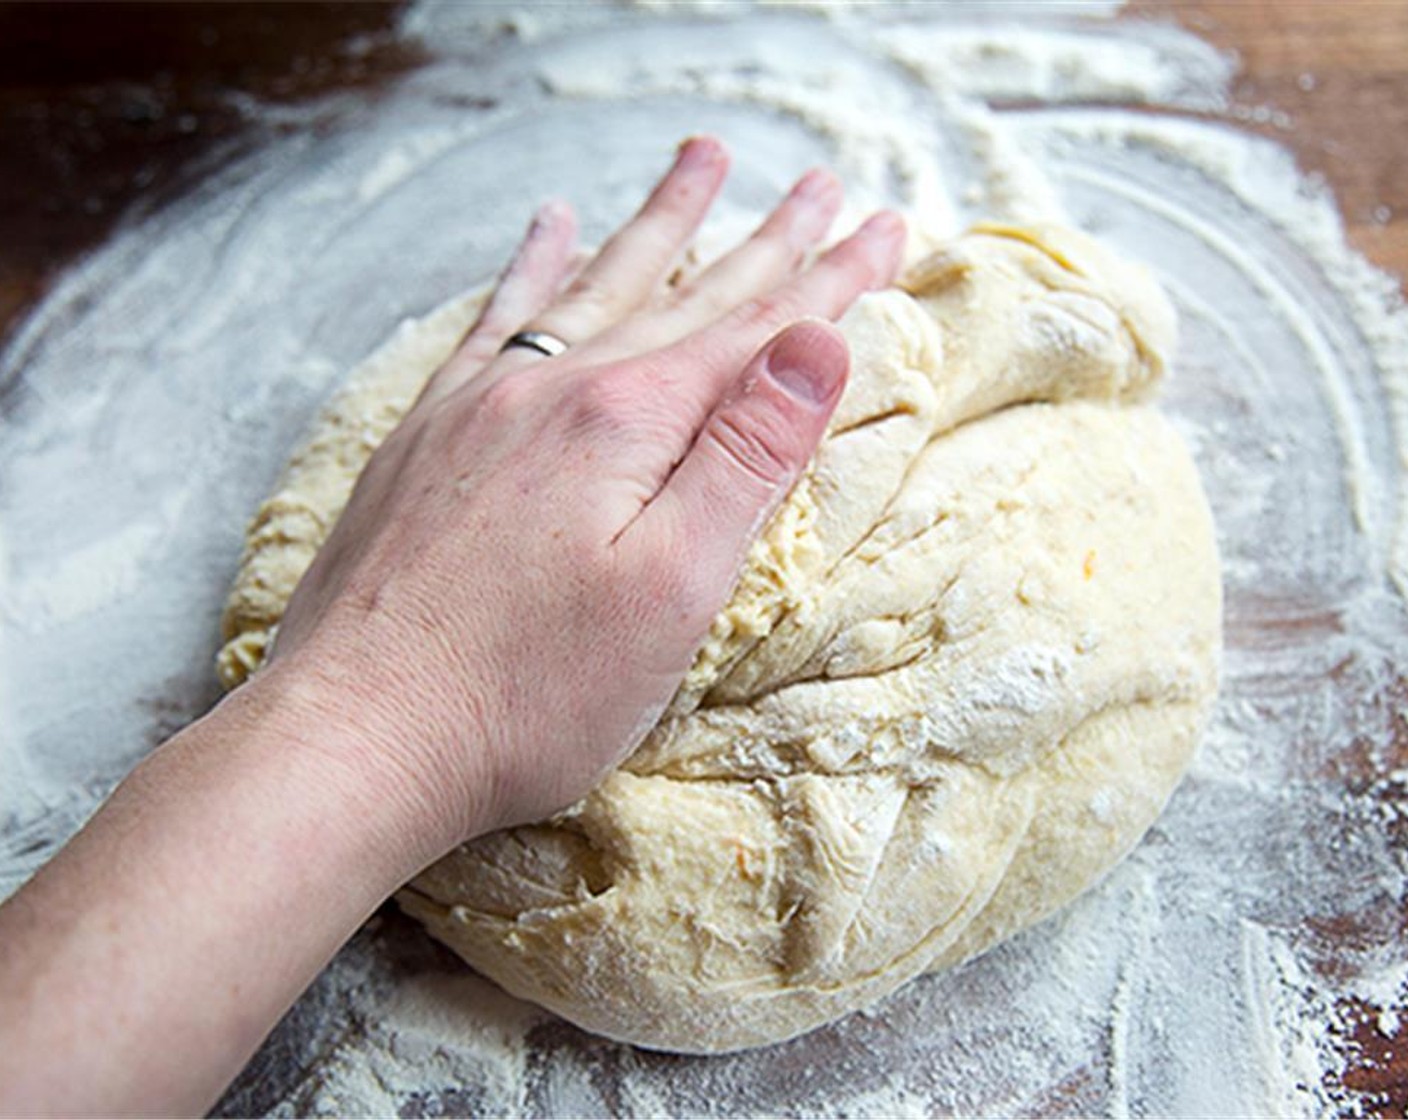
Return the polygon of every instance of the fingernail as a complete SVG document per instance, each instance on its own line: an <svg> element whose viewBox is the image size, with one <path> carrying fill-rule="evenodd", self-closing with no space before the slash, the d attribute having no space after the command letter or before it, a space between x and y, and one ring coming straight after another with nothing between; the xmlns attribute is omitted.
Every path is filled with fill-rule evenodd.
<svg viewBox="0 0 1408 1120"><path fill-rule="evenodd" d="M835 396L844 381L849 363L849 357L845 342L834 328L819 321L804 322L790 328L779 337L766 355L765 366L768 376L791 396L813 406L825 404Z"/></svg>
<svg viewBox="0 0 1408 1120"><path fill-rule="evenodd" d="M542 204L535 213L530 228L530 232L534 232L552 227L565 219L570 211L569 205L563 199L550 199Z"/></svg>
<svg viewBox="0 0 1408 1120"><path fill-rule="evenodd" d="M824 235L831 226L840 203L841 187L834 175L822 169L815 169L800 179L793 191L794 198L798 204L792 232L794 238L802 247L806 247Z"/></svg>
<svg viewBox="0 0 1408 1120"><path fill-rule="evenodd" d="M797 198L808 201L814 201L827 198L839 192L839 182L834 174L823 168L812 168L797 182L794 192Z"/></svg>
<svg viewBox="0 0 1408 1120"><path fill-rule="evenodd" d="M856 233L865 242L868 255L877 272L876 287L883 287L889 283L899 262L901 248L907 231L904 220L894 211L882 211L868 219Z"/></svg>
<svg viewBox="0 0 1408 1120"><path fill-rule="evenodd" d="M897 239L905 234L905 222L895 211L882 211L871 216L858 230L858 235L869 241L884 242Z"/></svg>
<svg viewBox="0 0 1408 1120"><path fill-rule="evenodd" d="M679 146L675 169L693 171L715 164L722 152L722 147L718 141L711 137L689 137Z"/></svg>

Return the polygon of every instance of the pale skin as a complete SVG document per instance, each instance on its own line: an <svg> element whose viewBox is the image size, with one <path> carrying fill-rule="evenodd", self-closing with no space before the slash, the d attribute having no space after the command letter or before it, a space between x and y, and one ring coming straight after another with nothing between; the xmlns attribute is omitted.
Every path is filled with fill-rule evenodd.
<svg viewBox="0 0 1408 1120"><path fill-rule="evenodd" d="M748 241L684 284L665 284L717 194L729 162L718 140L691 139L639 212L578 269L573 214L560 202L542 208L476 326L364 471L345 513L291 600L268 667L140 764L71 843L0 910L0 1112L8 1114L199 1114L210 1106L294 999L377 906L414 873L472 836L546 816L578 799L635 746L674 692L734 582L749 544L806 465L844 388L849 355L833 321L864 291L888 285L898 268L905 230L897 216L883 212L812 261L842 202L839 182L822 169L806 174ZM501 343L526 325L569 341L567 353L552 359Z"/></svg>

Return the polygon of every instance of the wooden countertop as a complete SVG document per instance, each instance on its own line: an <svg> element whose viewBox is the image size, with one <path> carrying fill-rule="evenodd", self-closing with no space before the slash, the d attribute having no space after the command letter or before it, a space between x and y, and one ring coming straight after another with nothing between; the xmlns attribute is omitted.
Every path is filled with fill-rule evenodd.
<svg viewBox="0 0 1408 1120"><path fill-rule="evenodd" d="M122 216L158 206L200 179L205 157L224 143L257 144L261 137L226 96L234 88L273 102L298 102L338 88L376 89L417 64L417 53L387 34L397 5L358 2L335 4L0 4L0 337L8 334L72 260L104 239ZM1340 200L1349 237L1371 260L1403 277L1408 276L1408 0L1341 0L1329 4L1294 0L1133 0L1122 18L1175 21L1241 58L1234 100L1242 107L1269 106L1287 115L1291 126L1238 122L1293 148L1303 167L1323 174ZM1343 1080L1352 1090L1381 1094L1384 1116L1408 1113L1408 1016L1397 1037L1388 1040L1367 1017L1353 1035L1361 1051Z"/></svg>
<svg viewBox="0 0 1408 1120"><path fill-rule="evenodd" d="M1408 0L1340 0L1331 4L1296 0L1132 0L1123 18L1172 20L1222 48L1237 51L1241 72L1233 90L1237 105L1267 105L1290 116L1290 127L1241 121L1241 125L1292 148L1302 169L1322 174L1336 194L1350 242L1375 263L1397 275L1401 288L1408 277ZM1345 1088L1383 1100L1380 1116L1408 1116L1408 1014L1388 1038L1361 1005L1344 1007L1354 1024L1350 1035L1356 1048L1343 1077ZM1400 743L1399 757L1408 757L1408 743Z"/></svg>
<svg viewBox="0 0 1408 1120"><path fill-rule="evenodd" d="M1408 275L1408 0L1338 0L1328 3L1303 0L1132 0L1124 18L1170 20L1220 47L1238 52L1241 73L1233 91L1237 105L1269 106L1290 116L1290 128L1242 121L1238 124L1292 148L1302 168L1322 174L1335 190L1351 243L1374 262L1398 275L1401 284Z"/></svg>
<svg viewBox="0 0 1408 1120"><path fill-rule="evenodd" d="M375 89L418 63L417 53L386 33L399 6L385 3L263 3L174 5L145 3L0 4L0 337L4 336L72 259L102 241L122 213L158 205L200 177L201 159L225 141L256 143L250 125L225 95L234 88L274 102L299 102L337 88ZM1341 201L1350 238L1372 260L1405 278L1408 269L1408 0L1339 0L1333 4L1295 0L1133 0L1124 18L1173 20L1241 57L1243 72L1234 92L1241 106L1269 105L1290 115L1292 128L1242 122L1293 148L1304 167L1324 174Z"/></svg>

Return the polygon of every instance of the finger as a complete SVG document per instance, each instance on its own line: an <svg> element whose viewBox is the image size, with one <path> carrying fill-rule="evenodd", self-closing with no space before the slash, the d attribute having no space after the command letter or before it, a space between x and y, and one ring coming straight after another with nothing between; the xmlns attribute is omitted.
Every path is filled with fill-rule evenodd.
<svg viewBox="0 0 1408 1120"><path fill-rule="evenodd" d="M591 250L579 246L573 252L569 261L565 276L565 285L574 282L591 261L594 255Z"/></svg>
<svg viewBox="0 0 1408 1120"><path fill-rule="evenodd" d="M764 340L790 322L803 318L838 320L863 292L889 286L897 275L903 254L905 227L902 217L887 210L871 217L853 234L829 250L810 267L774 291L749 300L678 344L709 356L704 382L707 398L716 399L719 388Z"/></svg>
<svg viewBox="0 0 1408 1120"><path fill-rule="evenodd" d="M672 167L632 219L607 241L595 258L579 274L561 298L532 320L531 329L544 331L574 345L582 343L641 305L661 282L664 274L701 224L727 173L728 156L720 141L703 136L686 141ZM523 360L522 355L506 355L515 362Z"/></svg>
<svg viewBox="0 0 1408 1120"><path fill-rule="evenodd" d="M871 218L852 235L828 251L808 269L768 295L748 300L710 325L665 347L645 347L658 353L649 363L653 373L643 390L650 395L643 403L667 407L679 417L682 428L693 433L737 376L737 372L769 337L788 324L804 318L835 320L865 291L889 285L897 273L903 249L904 225L899 216L886 211ZM597 359L596 347L591 348L591 358Z"/></svg>
<svg viewBox="0 0 1408 1120"><path fill-rule="evenodd" d="M691 448L621 539L657 532L680 541L700 566L710 617L731 588L748 547L801 473L816 448L843 389L850 363L845 340L833 325L813 320L793 325L777 336L749 363L702 426Z"/></svg>
<svg viewBox="0 0 1408 1120"><path fill-rule="evenodd" d="M493 360L508 337L539 312L557 295L573 266L578 222L569 203L553 199L539 208L484 307L450 360L433 376L422 393L421 400L438 400L458 389Z"/></svg>
<svg viewBox="0 0 1408 1120"><path fill-rule="evenodd" d="M705 325L747 300L763 295L783 283L796 272L806 253L824 237L840 208L844 191L839 180L827 169L815 169L805 174L748 240L704 271L693 283L687 286L674 306L661 314L663 332L673 340Z"/></svg>

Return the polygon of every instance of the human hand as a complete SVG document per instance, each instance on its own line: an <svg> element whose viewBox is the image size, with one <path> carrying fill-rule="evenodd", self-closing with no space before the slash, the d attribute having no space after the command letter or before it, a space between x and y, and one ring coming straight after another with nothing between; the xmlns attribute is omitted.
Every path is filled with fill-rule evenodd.
<svg viewBox="0 0 1408 1120"><path fill-rule="evenodd" d="M637 214L569 281L576 221L563 203L543 207L472 331L365 468L344 513L288 605L265 678L297 681L300 693L357 748L351 761L384 796L404 802L433 853L485 831L546 816L583 795L647 733L683 678L713 618L727 600L748 547L806 465L840 396L849 364L844 340L830 324L865 290L889 284L898 268L905 229L896 214L882 213L805 268L803 259L828 230L842 200L839 182L824 170L806 174L751 238L685 285L668 288L661 282L705 216L726 175L727 154L714 139L694 139ZM502 344L525 324L570 343L557 358Z"/></svg>

